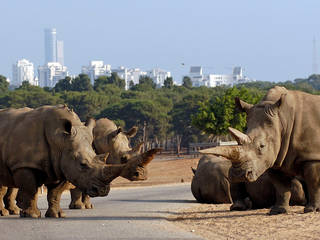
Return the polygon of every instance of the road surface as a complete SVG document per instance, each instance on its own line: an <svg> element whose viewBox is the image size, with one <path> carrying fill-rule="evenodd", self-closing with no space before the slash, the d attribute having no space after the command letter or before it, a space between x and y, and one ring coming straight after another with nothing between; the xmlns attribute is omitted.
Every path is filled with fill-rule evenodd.
<svg viewBox="0 0 320 240"><path fill-rule="evenodd" d="M95 198L91 200L95 208L90 210L69 210L68 206L70 199L69 193L63 194L61 205L68 217L64 219L50 219L42 217L41 219L22 219L17 216L0 217L0 240L15 239L33 240L58 239L119 239L123 240L128 239L142 240L153 239L203 239L192 232L187 232L177 227L165 219L171 213L175 213L177 209L190 207L198 205L195 202L190 190L190 183L182 183L184 184L165 185L159 186L118 189L111 189L109 196L102 198ZM43 217L47 207L45 196L40 196L38 204Z"/></svg>

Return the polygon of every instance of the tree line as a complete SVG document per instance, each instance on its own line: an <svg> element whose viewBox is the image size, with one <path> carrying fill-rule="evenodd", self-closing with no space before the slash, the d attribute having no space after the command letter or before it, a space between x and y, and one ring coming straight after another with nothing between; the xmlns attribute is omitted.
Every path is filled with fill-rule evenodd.
<svg viewBox="0 0 320 240"><path fill-rule="evenodd" d="M209 141L228 138L228 127L232 126L240 130L244 130L246 123L245 114L235 111L234 99L237 95L243 100L253 104L259 101L269 89L276 85L284 86L289 89L300 90L314 94L320 94L320 75L312 75L305 79L297 79L279 83L258 81L249 83L240 84L232 87L228 86L221 86L213 88L201 87L192 87L190 77L184 77L182 86L173 85L173 78L167 78L163 87L158 88L150 77L140 77L139 84L130 83L130 90L125 90L125 81L115 73L110 76L99 76L92 87L88 75L80 74L74 78L67 77L61 80L52 88L33 86L24 81L18 88L10 89L5 77L0 75L0 108L14 107L12 108L29 107L34 108L44 105L66 104L76 112L82 121L89 117L99 118L106 117L115 121L117 125L127 129L133 126L138 126L139 130L134 142L145 140L146 144L166 148L173 145L179 153L181 147L188 147L189 142L196 142Z"/></svg>

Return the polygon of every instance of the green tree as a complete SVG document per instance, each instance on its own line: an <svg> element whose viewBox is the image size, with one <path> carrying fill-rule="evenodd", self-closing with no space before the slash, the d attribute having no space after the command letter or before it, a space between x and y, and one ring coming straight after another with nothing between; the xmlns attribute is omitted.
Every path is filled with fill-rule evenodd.
<svg viewBox="0 0 320 240"><path fill-rule="evenodd" d="M246 119L244 113L238 113L235 109L235 105L234 101L235 97L239 97L243 100L252 104L256 103L261 99L263 95L261 91L257 91L255 90L251 91L243 87L240 89L233 87L234 88L229 88L223 96L214 96L210 101L201 102L199 110L197 114L193 115L192 120L192 124L199 129L207 134L211 135L213 137L225 135L228 133L228 127L233 127L241 131L243 131L246 125Z"/></svg>
<svg viewBox="0 0 320 240"><path fill-rule="evenodd" d="M78 91L80 92L85 91L89 91L93 90L93 88L91 84L89 76L85 74L79 74L79 76L78 76L72 80L71 86L71 90L74 91Z"/></svg>
<svg viewBox="0 0 320 240"><path fill-rule="evenodd" d="M139 79L139 84L134 85L131 89L135 91L148 91L152 90L156 88L156 84L153 82L152 78L151 78L147 76L141 76Z"/></svg>
<svg viewBox="0 0 320 240"><path fill-rule="evenodd" d="M185 87L190 89L191 87L192 89L192 82L190 77L186 76L184 76L183 79L183 84L181 84Z"/></svg>
<svg viewBox="0 0 320 240"><path fill-rule="evenodd" d="M71 89L71 84L72 80L71 77L68 76L63 79L59 80L57 84L55 85L54 90L55 92L70 91Z"/></svg>
<svg viewBox="0 0 320 240"><path fill-rule="evenodd" d="M169 89L171 89L173 86L173 78L171 77L167 77L164 81L164 86L162 87Z"/></svg>
<svg viewBox="0 0 320 240"><path fill-rule="evenodd" d="M113 84L115 85L121 89L125 89L125 80L120 78L116 72L112 72L110 77L107 78L107 80L109 84Z"/></svg>
<svg viewBox="0 0 320 240"><path fill-rule="evenodd" d="M8 92L9 88L9 84L6 77L2 75L0 75L0 94L4 94L4 93Z"/></svg>

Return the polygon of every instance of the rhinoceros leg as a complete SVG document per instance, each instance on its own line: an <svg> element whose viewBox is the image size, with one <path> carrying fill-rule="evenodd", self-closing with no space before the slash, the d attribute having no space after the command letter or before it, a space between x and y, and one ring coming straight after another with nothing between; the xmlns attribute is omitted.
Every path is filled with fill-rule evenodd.
<svg viewBox="0 0 320 240"><path fill-rule="evenodd" d="M309 197L308 202L304 210L305 213L310 212L319 211L320 209L320 163L312 162L304 164L304 179L306 183Z"/></svg>
<svg viewBox="0 0 320 240"><path fill-rule="evenodd" d="M38 192L38 188L35 173L30 169L26 169L22 168L15 171L13 175L14 180L15 184L19 189L17 197L17 201L18 205L21 209L20 213L20 217L28 217L37 218L41 217L41 213L39 209L37 208Z"/></svg>
<svg viewBox="0 0 320 240"><path fill-rule="evenodd" d="M20 211L20 207L19 209L17 205L16 204L16 199L18 191L18 188L13 188L9 187L6 194L4 198L4 204L5 202L6 209L8 209L10 214L13 215L19 215Z"/></svg>
<svg viewBox="0 0 320 240"><path fill-rule="evenodd" d="M231 183L230 186L230 190L233 204L230 206L230 210L233 211L240 211L247 210L252 208L252 202L249 197L248 192L247 194L245 183Z"/></svg>
<svg viewBox="0 0 320 240"><path fill-rule="evenodd" d="M275 171L270 171L269 174L271 178L272 179L270 179L275 188L276 194L276 203L272 206L270 210L269 215L274 215L278 214L287 213L289 207L289 203L291 195L291 178L286 177L282 174Z"/></svg>
<svg viewBox="0 0 320 240"><path fill-rule="evenodd" d="M69 208L72 209L85 209L85 205L82 201L82 192L77 188L73 188L75 189L70 189L71 199L71 203L70 201Z"/></svg>
<svg viewBox="0 0 320 240"><path fill-rule="evenodd" d="M69 184L64 181L61 182L57 184L51 184L47 185L48 193L47 192L48 209L45 214L46 217L57 218L62 218L66 217L65 213L63 211L60 206L61 194L62 196L63 191L67 189Z"/></svg>
<svg viewBox="0 0 320 240"><path fill-rule="evenodd" d="M7 209L6 210L4 205L3 202L4 196L5 196L7 191L7 187L3 186L0 186L0 216L7 216L9 215L9 211Z"/></svg>
<svg viewBox="0 0 320 240"><path fill-rule="evenodd" d="M83 204L84 204L86 209L92 209L93 207L93 205L90 200L90 196L86 194L82 193L82 198Z"/></svg>

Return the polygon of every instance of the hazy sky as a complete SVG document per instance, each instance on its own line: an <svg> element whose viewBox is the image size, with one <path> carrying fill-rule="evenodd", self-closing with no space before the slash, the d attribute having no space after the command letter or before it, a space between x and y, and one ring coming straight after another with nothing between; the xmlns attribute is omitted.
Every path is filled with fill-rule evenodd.
<svg viewBox="0 0 320 240"><path fill-rule="evenodd" d="M187 74L191 65L202 65L206 73L230 73L233 66L241 65L245 70L245 75L259 80L274 81L292 80L299 77L308 77L312 72L312 40L316 36L318 49L320 50L320 0L270 0L266 1L252 0L189 0L119 0L115 1L101 0L31 0L25 1L5 0L1 3L0 38L0 74L12 78L12 66L18 59L25 58L33 62L36 67L44 63L44 29L55 27L57 31L57 38L64 41L65 64L72 74L80 74L82 64L87 66L90 60L101 60L115 68L121 65L128 67L138 67L144 70L158 67L172 72L175 81L181 81L182 76ZM320 54L317 60L320 66Z"/></svg>

